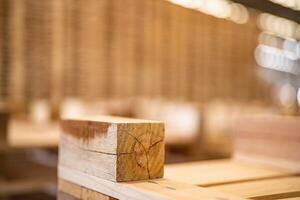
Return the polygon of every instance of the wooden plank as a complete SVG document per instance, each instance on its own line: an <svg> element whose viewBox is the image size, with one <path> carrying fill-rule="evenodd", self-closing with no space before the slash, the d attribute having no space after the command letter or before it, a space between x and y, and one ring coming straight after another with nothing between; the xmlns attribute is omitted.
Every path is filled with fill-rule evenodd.
<svg viewBox="0 0 300 200"><path fill-rule="evenodd" d="M289 198L300 197L300 176L291 176L287 177L265 180L253 181L241 183L228 184L210 187L220 191L226 192L237 195L242 197L256 199L280 199Z"/></svg>
<svg viewBox="0 0 300 200"><path fill-rule="evenodd" d="M7 144L9 147L18 148L26 148L31 147L29 148L38 147L56 147L58 146L59 136L59 128L58 123L41 124L41 125L36 124L36 125L31 122L24 120L17 120L13 119L9 122L8 129Z"/></svg>
<svg viewBox="0 0 300 200"><path fill-rule="evenodd" d="M61 135L60 146L59 165L72 168L78 170L87 174L96 176L107 180L116 181L127 181L159 178L163 176L164 154L164 125L162 122L105 116L91 117L80 119L63 120L61 124L63 131Z"/></svg>
<svg viewBox="0 0 300 200"><path fill-rule="evenodd" d="M93 191L86 188L70 182L66 181L62 179L59 179L59 186L58 199L63 200L75 199L86 200L114 200L114 198L107 196L98 192Z"/></svg>
<svg viewBox="0 0 300 200"><path fill-rule="evenodd" d="M124 183L125 182L118 183L106 180L93 176L80 172L80 171L60 166L58 174L60 178L74 183L90 189L101 193L121 200L124 199L128 199L161 200L165 199L172 200L180 200L185 199L194 200L203 199L210 200L223 199L232 200L241 198L237 197L213 190L174 181L165 179L160 179L145 181L130 182Z"/></svg>
<svg viewBox="0 0 300 200"><path fill-rule="evenodd" d="M288 171L274 168L270 168L246 164L245 163L227 159L222 160L205 161L165 165L165 173L164 177L168 179L191 184L196 185L204 186L235 182L253 180L274 177L286 176L291 173Z"/></svg>

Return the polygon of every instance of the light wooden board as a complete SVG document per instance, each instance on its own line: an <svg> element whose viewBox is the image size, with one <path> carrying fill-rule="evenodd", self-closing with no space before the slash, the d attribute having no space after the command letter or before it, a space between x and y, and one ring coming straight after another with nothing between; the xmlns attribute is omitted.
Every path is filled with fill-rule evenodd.
<svg viewBox="0 0 300 200"><path fill-rule="evenodd" d="M59 165L69 167L97 177L116 182L124 181L141 180L159 178L163 176L164 157L164 126L163 122L114 117L108 116L101 116L78 119L66 119L61 122L62 131L59 149Z"/></svg>
<svg viewBox="0 0 300 200"><path fill-rule="evenodd" d="M11 147L17 148L40 147L56 147L58 146L59 136L59 124L57 123L53 123L37 125L25 120L16 120L12 119L9 123L8 133L7 140L7 145Z"/></svg>
<svg viewBox="0 0 300 200"><path fill-rule="evenodd" d="M157 179L153 180L145 181L122 183L118 183L101 179L94 176L88 175L78 171L64 167L60 166L58 174L60 179L63 179L101 193L118 199L127 199L160 200L164 199L173 200L177 200L188 199L193 200L204 199L208 200L212 199L216 200L219 199L242 199L231 195L200 187L178 182L165 179Z"/></svg>
<svg viewBox="0 0 300 200"><path fill-rule="evenodd" d="M243 181L260 179L265 178L285 176L291 173L285 170L274 168L263 167L249 164L228 159L223 160L203 161L178 164L171 164L165 166L165 173L164 177L168 179L191 184L196 185L204 186L235 182Z"/></svg>
<svg viewBox="0 0 300 200"><path fill-rule="evenodd" d="M266 180L252 181L241 183L228 184L210 187L220 191L226 192L247 198L260 199L273 199L296 198L300 198L300 176L289 176L291 177L286 177L270 179Z"/></svg>
<svg viewBox="0 0 300 200"><path fill-rule="evenodd" d="M58 199L63 200L71 199L90 200L114 200L114 198L107 196L98 192L93 191L73 183L66 181L62 179L59 179L59 195Z"/></svg>

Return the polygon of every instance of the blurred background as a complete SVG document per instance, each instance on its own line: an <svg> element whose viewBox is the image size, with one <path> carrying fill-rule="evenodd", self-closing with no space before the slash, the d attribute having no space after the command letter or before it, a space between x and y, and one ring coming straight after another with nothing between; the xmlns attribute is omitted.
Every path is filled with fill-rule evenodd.
<svg viewBox="0 0 300 200"><path fill-rule="evenodd" d="M257 123L263 126L263 121L268 119L268 127L281 122L278 117L288 120L298 118L300 110L300 0L263 0L259 1L241 0L99 0L0 0L0 195L0 199L55 199L56 185L57 148L59 137L59 121L60 117L101 114L160 120L166 121L166 163L171 163L232 157L233 148L233 132L239 130L240 120L251 118L253 123L248 125L249 130ZM286 122L282 127L288 126Z"/></svg>

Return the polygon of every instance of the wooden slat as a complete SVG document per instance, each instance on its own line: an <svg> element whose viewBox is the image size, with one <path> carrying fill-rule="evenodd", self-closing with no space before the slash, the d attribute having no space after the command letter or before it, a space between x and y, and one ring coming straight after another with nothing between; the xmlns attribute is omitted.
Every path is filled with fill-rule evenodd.
<svg viewBox="0 0 300 200"><path fill-rule="evenodd" d="M155 199L160 200L164 199L173 200L177 200L188 199L193 200L204 199L208 200L213 199L242 199L231 195L200 187L178 182L165 179L159 179L147 181L132 182L124 183L119 183L108 181L92 176L85 174L75 170L59 166L59 176L60 178L74 183L90 189L118 199L138 199L151 200Z"/></svg>
<svg viewBox="0 0 300 200"><path fill-rule="evenodd" d="M266 180L252 181L241 183L228 184L210 187L220 191L226 192L247 198L260 199L280 199L297 197L298 199L300 196L300 176L293 176L289 177L286 177Z"/></svg>
<svg viewBox="0 0 300 200"><path fill-rule="evenodd" d="M225 160L210 161L192 162L188 163L165 165L165 173L164 177L168 179L174 180L190 184L203 186L220 184L234 182L251 180L274 177L283 176L291 173L284 170L273 168L263 168L263 167L246 164L243 163L225 159Z"/></svg>
<svg viewBox="0 0 300 200"><path fill-rule="evenodd" d="M59 192L58 199L63 200L73 199L88 200L114 200L114 198L107 196L98 192L93 191L88 189L64 180L63 179L59 179Z"/></svg>
<svg viewBox="0 0 300 200"><path fill-rule="evenodd" d="M9 122L8 135L7 142L8 146L16 148L37 147L56 147L58 146L59 136L59 128L58 123L54 124L51 124L35 125L27 121L17 120L12 120Z"/></svg>

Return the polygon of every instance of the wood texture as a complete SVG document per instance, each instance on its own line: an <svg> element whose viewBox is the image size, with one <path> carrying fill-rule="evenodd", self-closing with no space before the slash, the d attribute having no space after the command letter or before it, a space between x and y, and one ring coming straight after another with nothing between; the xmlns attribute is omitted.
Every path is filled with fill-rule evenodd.
<svg viewBox="0 0 300 200"><path fill-rule="evenodd" d="M79 119L63 120L61 124L62 130L60 145L59 165L67 167L101 178L112 181L127 181L159 178L163 176L164 152L164 125L162 122L104 116L100 117Z"/></svg>
<svg viewBox="0 0 300 200"><path fill-rule="evenodd" d="M242 198L249 198L259 200L271 200L280 199L295 200L300 198L300 179L298 175L293 172L271 167L263 167L247 163L239 162L232 160L220 160L218 161L210 161L187 163L167 165L165 171L165 175L169 179L158 179L150 181L144 181L128 183L115 183L90 176L87 176L77 171L63 167L59 168L59 175L61 178L61 182L67 182L62 179L65 179L75 183L70 183L78 188L77 184L82 185L88 188L89 193L97 193L101 192L119 199L230 199L235 198L232 195ZM83 189L79 189L84 193L87 192ZM204 186L205 188L195 186ZM230 196L224 195L224 192Z"/></svg>
<svg viewBox="0 0 300 200"><path fill-rule="evenodd" d="M49 99L54 106L68 97L78 97L90 100L96 100L110 98L125 98L142 95L147 97L160 96L170 98L194 100L203 103L215 98L242 100L264 100L268 98L265 86L257 80L253 55L256 46L259 30L256 25L256 16L250 11L249 23L239 24L226 20L217 18L161 0L145 1L131 0L125 3L117 0L87 0L83 2L75 0L52 0L48 2L32 0L6 0L1 2L3 10L0 17L0 24L5 28L1 30L0 49L2 53L0 59L0 93L1 97L10 99L13 105L20 105L21 109L27 108L29 102L36 98Z"/></svg>
<svg viewBox="0 0 300 200"><path fill-rule="evenodd" d="M256 180L267 178L286 176L292 173L290 171L274 168L263 167L246 163L234 161L235 160L225 159L227 160L207 161L194 162L186 163L165 165L165 173L164 177L169 179L191 184L196 185L204 186L208 186L224 184L247 181Z"/></svg>
<svg viewBox="0 0 300 200"><path fill-rule="evenodd" d="M243 183L239 183L231 184L216 186L211 188L221 191L226 192L237 195L242 197L254 199L282 199L296 197L300 196L300 176L291 176L289 177L285 177L266 180L255 181L251 181Z"/></svg>
<svg viewBox="0 0 300 200"><path fill-rule="evenodd" d="M93 191L86 188L70 182L66 181L62 179L59 179L58 188L59 190L58 195L58 199L63 200L75 199L86 200L114 200L114 198L107 196L98 192Z"/></svg>
<svg viewBox="0 0 300 200"><path fill-rule="evenodd" d="M87 175L78 171L63 167L59 167L59 175L60 179L63 179L90 189L118 199L128 199L161 200L165 199L172 200L178 200L187 199L192 200L205 199L210 200L225 199L229 200L232 199L242 199L232 195L200 187L174 181L165 179L158 179L154 180L133 182L123 183L118 183L109 181L93 176Z"/></svg>
<svg viewBox="0 0 300 200"><path fill-rule="evenodd" d="M300 156L299 152L300 148L300 117L274 116L247 116L239 119L234 126L234 155L236 159L242 160L255 163L283 168L300 172Z"/></svg>

